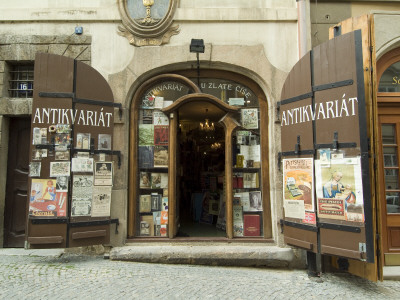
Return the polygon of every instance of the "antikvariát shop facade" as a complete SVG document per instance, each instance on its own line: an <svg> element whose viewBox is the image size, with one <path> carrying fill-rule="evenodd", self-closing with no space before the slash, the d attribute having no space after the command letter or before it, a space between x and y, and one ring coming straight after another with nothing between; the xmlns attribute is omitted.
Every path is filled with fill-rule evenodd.
<svg viewBox="0 0 400 300"><path fill-rule="evenodd" d="M149 70L129 82L128 88L121 88L129 76L124 71L105 79L93 68L76 60L51 54L37 54L35 64L31 132L27 235L27 245L31 248L71 247L98 244L120 246L127 242L208 240L224 242L259 242L266 246L286 247L284 243L307 251L311 258L318 259L319 254L353 260L361 265L377 263L372 233L375 229L372 220L371 180L373 172L368 155L367 137L371 136L368 105L370 98L366 97L362 53L358 42L364 38L358 33L344 34L312 50L285 76L270 64L264 64L269 75L263 79L241 66L209 60L206 67L192 55L189 63L181 60ZM131 39L130 42L139 49L135 55L139 58L147 58L158 49L157 39ZM327 67L322 62L329 57L349 57L339 69L334 62ZM206 46L197 55L207 55L211 49ZM219 53L229 48L215 46L212 51ZM149 33L131 19L131 26ZM244 53L249 57L255 47L249 47ZM129 13L125 11L124 24L129 21ZM263 56L255 50L254 61ZM231 50L243 51L242 47L232 46ZM170 53L179 48L170 47Z"/></svg>

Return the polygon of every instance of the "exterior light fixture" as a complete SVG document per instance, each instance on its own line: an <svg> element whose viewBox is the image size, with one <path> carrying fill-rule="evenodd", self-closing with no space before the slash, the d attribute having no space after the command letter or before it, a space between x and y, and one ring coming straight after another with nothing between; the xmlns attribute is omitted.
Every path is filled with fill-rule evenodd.
<svg viewBox="0 0 400 300"><path fill-rule="evenodd" d="M204 53L205 49L204 43L203 39L191 39L190 50L191 53L197 53L197 57L198 55L198 53Z"/></svg>
<svg viewBox="0 0 400 300"><path fill-rule="evenodd" d="M197 59L197 76L198 86L201 90L200 81L199 83L200 72L199 53L204 53L205 49L204 43L203 39L191 39L190 50L191 53L196 53Z"/></svg>

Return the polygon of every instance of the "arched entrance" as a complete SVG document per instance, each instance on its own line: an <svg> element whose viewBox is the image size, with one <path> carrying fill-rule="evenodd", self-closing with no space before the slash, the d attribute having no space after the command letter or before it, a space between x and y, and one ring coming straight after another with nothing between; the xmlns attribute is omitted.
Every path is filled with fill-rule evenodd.
<svg viewBox="0 0 400 300"><path fill-rule="evenodd" d="M272 238L268 180L268 121L266 99L258 85L243 76L227 72L209 70L204 71L200 83L202 91L193 83L198 81L190 73L160 75L145 82L137 91L132 99L130 126L130 139L128 239L147 240L152 237L219 237L231 239L237 237ZM188 232L190 228L186 226L189 218L191 225L207 224L212 226L213 232ZM221 225L220 232L216 231L217 224ZM254 206L249 204L255 202L260 204ZM206 214L203 209L207 203Z"/></svg>
<svg viewBox="0 0 400 300"><path fill-rule="evenodd" d="M180 98L171 105L162 110L165 114L178 120L178 127L171 127L171 136L177 136L175 153L171 152L170 156L178 158L175 163L178 170L176 177L176 193L175 197L177 228L171 228L171 233L180 237L227 237L226 222L226 210L231 210L232 194L224 192L224 178L232 178L232 168L230 160L226 156L231 156L232 140L232 129L240 125L231 116L240 110L236 107L230 106L210 94L197 93L184 96ZM231 126L224 126L231 123Z"/></svg>

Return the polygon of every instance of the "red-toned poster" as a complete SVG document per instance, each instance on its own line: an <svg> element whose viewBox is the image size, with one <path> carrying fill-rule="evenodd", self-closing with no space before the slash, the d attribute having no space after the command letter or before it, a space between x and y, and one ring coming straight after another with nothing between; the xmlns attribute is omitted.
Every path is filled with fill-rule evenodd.
<svg viewBox="0 0 400 300"><path fill-rule="evenodd" d="M318 214L320 218L340 219L343 220L345 219L345 212L344 199L338 199L322 198L318 198Z"/></svg>
<svg viewBox="0 0 400 300"><path fill-rule="evenodd" d="M56 192L56 179L32 179L29 207L29 216L54 217L61 217L66 216L67 192Z"/></svg>

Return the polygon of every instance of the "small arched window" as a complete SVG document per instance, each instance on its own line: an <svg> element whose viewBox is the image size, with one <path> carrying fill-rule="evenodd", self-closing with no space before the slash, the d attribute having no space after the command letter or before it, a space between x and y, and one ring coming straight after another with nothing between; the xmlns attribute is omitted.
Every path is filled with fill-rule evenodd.
<svg viewBox="0 0 400 300"><path fill-rule="evenodd" d="M388 92L393 93L400 92L400 61L397 61L391 65L383 72L379 82L378 92Z"/></svg>

